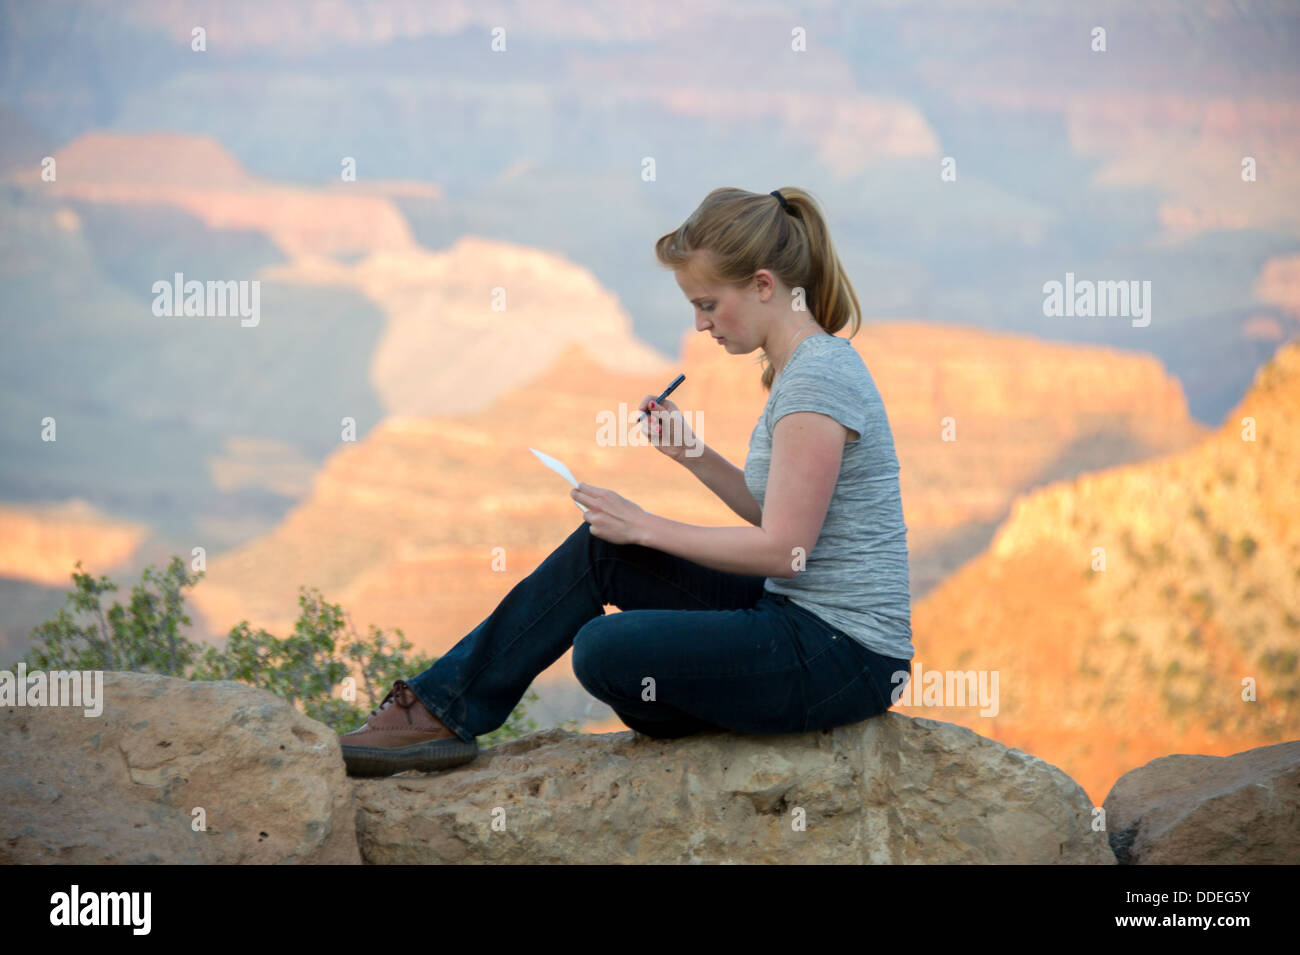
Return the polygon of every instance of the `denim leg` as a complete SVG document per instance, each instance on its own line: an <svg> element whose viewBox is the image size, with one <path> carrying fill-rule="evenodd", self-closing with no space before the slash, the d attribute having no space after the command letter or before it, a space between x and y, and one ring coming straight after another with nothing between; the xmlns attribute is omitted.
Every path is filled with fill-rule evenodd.
<svg viewBox="0 0 1300 955"><path fill-rule="evenodd" d="M503 724L535 678L573 645L575 635L588 622L604 616L604 604L612 604L624 612L643 608L716 609L750 607L763 595L764 578L724 573L642 545L614 545L592 535L585 520L534 571L514 586L490 615L424 672L408 681L418 699L461 739L468 741Z"/></svg>
<svg viewBox="0 0 1300 955"><path fill-rule="evenodd" d="M594 696L610 705L629 727L657 738L672 738L711 728L754 733L801 731L808 699L801 672L802 662L790 620L767 595L750 608L722 611L632 610L590 621L579 630L573 645L573 669L580 683Z"/></svg>
<svg viewBox="0 0 1300 955"><path fill-rule="evenodd" d="M751 608L722 611L638 610L591 620L580 629L573 643L573 671L587 690L610 705L628 726L655 738L674 738L710 728L764 734L797 733L857 723L885 711L890 705L881 688L893 671L909 664L877 655L786 597L768 593Z"/></svg>

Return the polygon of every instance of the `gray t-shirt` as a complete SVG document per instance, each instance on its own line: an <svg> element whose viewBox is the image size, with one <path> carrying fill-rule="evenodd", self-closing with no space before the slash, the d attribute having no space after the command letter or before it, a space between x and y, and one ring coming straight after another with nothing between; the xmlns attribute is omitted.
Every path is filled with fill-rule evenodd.
<svg viewBox="0 0 1300 955"><path fill-rule="evenodd" d="M888 657L912 660L908 556L898 474L899 466L889 421L880 395L865 364L848 339L818 332L800 341L773 385L763 414L752 432L744 470L746 485L762 509L771 458L771 438L777 420L792 412L809 411L827 414L860 436L845 444L840 471L821 533L803 568L792 578L766 578L765 590L782 594L867 648Z"/></svg>

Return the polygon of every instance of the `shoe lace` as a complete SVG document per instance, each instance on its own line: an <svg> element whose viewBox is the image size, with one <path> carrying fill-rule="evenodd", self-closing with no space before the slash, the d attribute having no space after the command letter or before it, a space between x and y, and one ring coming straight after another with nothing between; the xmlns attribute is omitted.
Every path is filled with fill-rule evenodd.
<svg viewBox="0 0 1300 955"><path fill-rule="evenodd" d="M398 679L394 683L392 688L378 707L371 712L372 716L377 714L391 703L395 703L406 710L408 723L414 723L410 711L416 700L414 692L406 681Z"/></svg>

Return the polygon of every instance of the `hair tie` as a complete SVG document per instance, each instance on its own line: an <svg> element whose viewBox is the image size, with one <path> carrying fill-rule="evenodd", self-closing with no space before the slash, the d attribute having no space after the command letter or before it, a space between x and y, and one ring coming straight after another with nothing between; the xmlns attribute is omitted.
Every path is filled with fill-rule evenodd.
<svg viewBox="0 0 1300 955"><path fill-rule="evenodd" d="M788 213L790 209L786 199L781 194L779 190L774 190L769 194L774 196L778 199L783 210Z"/></svg>

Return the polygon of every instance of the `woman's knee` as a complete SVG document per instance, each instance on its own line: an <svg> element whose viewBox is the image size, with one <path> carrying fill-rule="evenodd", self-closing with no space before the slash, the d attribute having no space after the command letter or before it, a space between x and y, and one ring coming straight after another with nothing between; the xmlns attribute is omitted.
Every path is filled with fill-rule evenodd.
<svg viewBox="0 0 1300 955"><path fill-rule="evenodd" d="M617 645L610 637L609 617L617 615L603 615L587 622L576 632L572 645L572 666L576 679L595 696L596 690L606 685L608 666L613 655L611 651Z"/></svg>

